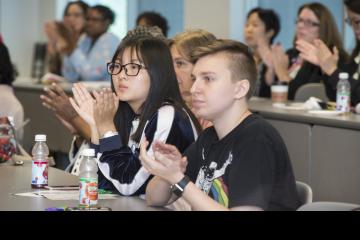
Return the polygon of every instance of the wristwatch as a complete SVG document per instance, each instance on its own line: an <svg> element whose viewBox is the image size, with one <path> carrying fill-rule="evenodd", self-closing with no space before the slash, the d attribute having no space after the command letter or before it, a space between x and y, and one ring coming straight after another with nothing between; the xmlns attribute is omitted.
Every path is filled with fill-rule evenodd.
<svg viewBox="0 0 360 240"><path fill-rule="evenodd" d="M118 132L109 131L105 132L106 133L102 136L102 140L104 138L107 138L118 135Z"/></svg>
<svg viewBox="0 0 360 240"><path fill-rule="evenodd" d="M188 178L190 177L184 176L179 182L170 186L171 191L172 191L176 196L181 197L185 188L190 181L192 181Z"/></svg>

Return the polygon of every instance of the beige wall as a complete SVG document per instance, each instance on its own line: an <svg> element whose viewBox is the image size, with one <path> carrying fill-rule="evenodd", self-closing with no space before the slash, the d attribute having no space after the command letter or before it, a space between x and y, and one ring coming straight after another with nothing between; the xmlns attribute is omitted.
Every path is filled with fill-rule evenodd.
<svg viewBox="0 0 360 240"><path fill-rule="evenodd" d="M217 37L222 38L228 38L230 34L229 23L229 0L184 0L184 29L195 28L202 28L214 33Z"/></svg>
<svg viewBox="0 0 360 240"><path fill-rule="evenodd" d="M43 26L45 21L55 18L55 0L0 0L0 30L5 42L9 48L13 62L15 63L21 76L30 76L31 72L31 65L33 54L33 47L36 41L46 41L43 31Z"/></svg>

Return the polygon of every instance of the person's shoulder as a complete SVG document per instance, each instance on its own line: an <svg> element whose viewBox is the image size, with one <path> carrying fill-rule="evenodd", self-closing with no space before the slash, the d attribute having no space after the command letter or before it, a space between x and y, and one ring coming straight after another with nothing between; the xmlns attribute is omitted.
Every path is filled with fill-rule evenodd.
<svg viewBox="0 0 360 240"><path fill-rule="evenodd" d="M169 127L169 125L171 126L174 120L175 116L175 107L171 105L162 105L153 113L152 114L149 120L149 125L156 125L165 126Z"/></svg>
<svg viewBox="0 0 360 240"><path fill-rule="evenodd" d="M161 106L160 107L155 114L160 115L169 116L173 117L175 115L176 111L175 107L173 105L169 104L164 104Z"/></svg>
<svg viewBox="0 0 360 240"><path fill-rule="evenodd" d="M247 139L249 141L262 141L273 142L278 140L279 136L279 134L275 128L261 116L257 114L252 114L242 123L243 125L237 132L238 138L239 140L243 139Z"/></svg>
<svg viewBox="0 0 360 240"><path fill-rule="evenodd" d="M116 42L120 42L120 41L119 37L114 34L110 32L105 32L107 33L104 33L102 37L107 40L109 41Z"/></svg>
<svg viewBox="0 0 360 240"><path fill-rule="evenodd" d="M215 129L214 126L211 126L205 129L200 133L198 137L197 142L211 141L216 138L217 138L217 134Z"/></svg>
<svg viewBox="0 0 360 240"><path fill-rule="evenodd" d="M286 53L287 54L291 57L294 56L298 56L299 55L299 51L295 48L291 48L287 50Z"/></svg>

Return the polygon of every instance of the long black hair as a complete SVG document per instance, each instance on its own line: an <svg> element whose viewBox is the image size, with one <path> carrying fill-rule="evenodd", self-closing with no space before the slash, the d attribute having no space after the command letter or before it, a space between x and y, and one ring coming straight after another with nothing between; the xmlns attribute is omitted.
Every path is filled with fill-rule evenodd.
<svg viewBox="0 0 360 240"><path fill-rule="evenodd" d="M189 115L195 126L198 132L200 132L201 128L196 118L186 105L181 96L174 68L170 51L165 41L151 36L145 36L141 37L132 37L124 39L116 51L112 60L114 63L117 58L121 60L125 49L130 48L131 52L136 53L138 58L145 66L150 77L150 87L148 95L145 101L140 108L139 119L139 125L135 133L131 137L130 134L131 124L135 117L137 117L127 102L120 101L118 109L114 119L114 123L117 129L121 133L122 143L127 144L130 138L136 142L140 141L142 133L146 123L159 108L165 103L169 103L182 113L187 114L182 110L184 109ZM115 93L114 85L112 80L112 89Z"/></svg>
<svg viewBox="0 0 360 240"><path fill-rule="evenodd" d="M17 72L13 65L12 65L9 53L7 47L2 43L0 43L0 84L8 84L6 85L12 86L12 83L15 79L17 75Z"/></svg>

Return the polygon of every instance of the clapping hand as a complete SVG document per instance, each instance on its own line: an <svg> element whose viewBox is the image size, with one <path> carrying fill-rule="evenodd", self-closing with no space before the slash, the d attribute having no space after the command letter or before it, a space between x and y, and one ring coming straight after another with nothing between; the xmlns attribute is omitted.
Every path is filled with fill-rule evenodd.
<svg viewBox="0 0 360 240"><path fill-rule="evenodd" d="M41 95L40 97L42 101L43 106L44 106L49 109L54 111L55 113L56 114L66 121L69 122L75 117L78 115L74 108L72 106L70 102L69 98L61 87L55 83L54 82L51 86L47 87L44 89L47 94L48 95Z"/></svg>
<svg viewBox="0 0 360 240"><path fill-rule="evenodd" d="M268 68L272 68L272 59L271 50L269 45L264 38L259 37L258 39L257 37L257 51L261 59Z"/></svg>
<svg viewBox="0 0 360 240"><path fill-rule="evenodd" d="M324 42L319 39L316 39L314 43L316 48L318 49L317 54L319 61L319 65L323 71L324 72L328 75L331 75L337 68L338 63L339 59L339 52L336 46L333 47L333 51L331 52L329 48L326 46Z"/></svg>
<svg viewBox="0 0 360 240"><path fill-rule="evenodd" d="M94 110L94 106L96 102L95 100L88 91L82 83L76 83L72 89L74 95L74 99L70 97L70 102L73 107L76 111L90 126L95 127ZM96 93L95 91L94 94Z"/></svg>
<svg viewBox="0 0 360 240"><path fill-rule="evenodd" d="M278 44L271 46L271 52L273 65L275 72L277 76L280 81L285 81L290 82L291 80L288 73L289 61L288 57L284 50L282 46Z"/></svg>
<svg viewBox="0 0 360 240"><path fill-rule="evenodd" d="M118 108L119 104L119 100L115 93L109 88L103 90L99 93L95 93L96 102L94 105L94 119L100 136L104 135L107 131L116 131L116 129L114 123L114 118Z"/></svg>
<svg viewBox="0 0 360 240"><path fill-rule="evenodd" d="M154 175L162 178L172 184L179 182L183 178L185 170L187 165L187 160L185 156L184 158L175 146L174 146L157 141L154 142L152 148L153 148L154 156L149 156L146 150L149 144L145 139L141 142L140 151L140 159L142 164L145 168L149 172Z"/></svg>
<svg viewBox="0 0 360 240"><path fill-rule="evenodd" d="M297 40L296 43L296 48L300 53L300 57L309 62L313 64L318 66L319 64L319 60L317 52L318 50L315 45L312 44L304 40Z"/></svg>
<svg viewBox="0 0 360 240"><path fill-rule="evenodd" d="M296 47L300 52L300 57L311 63L320 67L326 74L330 75L336 70L339 58L339 52L335 45L333 48L333 53L322 40L316 39L313 44L307 42L303 40L298 40L296 43Z"/></svg>

